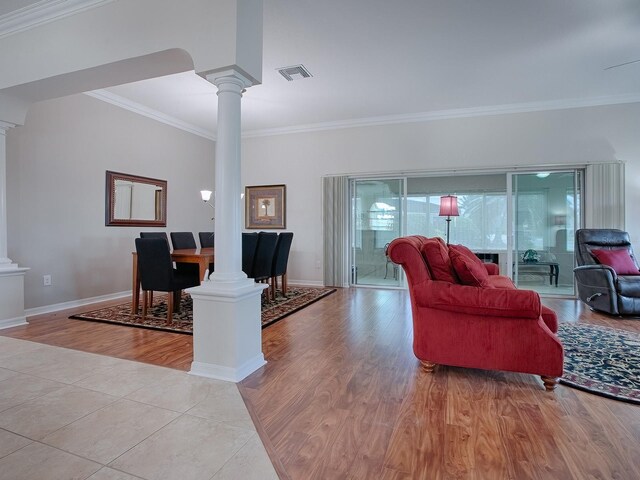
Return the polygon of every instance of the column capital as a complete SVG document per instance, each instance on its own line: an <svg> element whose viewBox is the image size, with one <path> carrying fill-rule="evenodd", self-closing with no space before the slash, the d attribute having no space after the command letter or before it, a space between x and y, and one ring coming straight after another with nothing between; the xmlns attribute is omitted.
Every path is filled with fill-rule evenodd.
<svg viewBox="0 0 640 480"><path fill-rule="evenodd" d="M6 135L7 131L12 128L16 127L17 125L13 123L0 120L0 135Z"/></svg>
<svg viewBox="0 0 640 480"><path fill-rule="evenodd" d="M213 84L220 89L222 85L229 84L239 87L241 93L245 89L253 85L253 82L237 70L233 69L226 70L210 73L205 76L206 80Z"/></svg>

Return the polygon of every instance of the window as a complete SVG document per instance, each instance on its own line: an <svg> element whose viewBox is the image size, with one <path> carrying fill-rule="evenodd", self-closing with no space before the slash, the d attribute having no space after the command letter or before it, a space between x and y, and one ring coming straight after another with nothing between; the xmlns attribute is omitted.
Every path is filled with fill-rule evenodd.
<svg viewBox="0 0 640 480"><path fill-rule="evenodd" d="M457 194L460 217L452 217L450 233L450 243L461 243L475 250L505 250L507 246L507 205L505 192L472 192ZM417 234L432 237L436 236L445 237L446 229L445 217L439 217L440 196L449 193L445 192L426 195L413 195L408 197L407 206L407 226L408 234Z"/></svg>

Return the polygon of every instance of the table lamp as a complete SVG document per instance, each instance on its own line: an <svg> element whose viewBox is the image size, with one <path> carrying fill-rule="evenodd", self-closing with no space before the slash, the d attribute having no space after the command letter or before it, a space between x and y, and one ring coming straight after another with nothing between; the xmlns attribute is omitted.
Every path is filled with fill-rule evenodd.
<svg viewBox="0 0 640 480"><path fill-rule="evenodd" d="M446 195L440 197L440 205L439 216L446 216L447 227L446 234L446 242L449 246L449 239L451 216L459 216L457 200L457 196L453 195Z"/></svg>

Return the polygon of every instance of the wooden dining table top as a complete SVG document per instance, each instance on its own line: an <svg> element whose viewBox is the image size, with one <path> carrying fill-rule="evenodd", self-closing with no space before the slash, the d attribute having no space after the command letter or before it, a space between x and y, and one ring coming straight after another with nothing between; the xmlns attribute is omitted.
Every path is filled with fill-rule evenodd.
<svg viewBox="0 0 640 480"><path fill-rule="evenodd" d="M183 259L187 258L192 257L214 256L214 247L205 247L207 248L183 249L176 249L172 250L171 255L172 259L175 261L179 259Z"/></svg>

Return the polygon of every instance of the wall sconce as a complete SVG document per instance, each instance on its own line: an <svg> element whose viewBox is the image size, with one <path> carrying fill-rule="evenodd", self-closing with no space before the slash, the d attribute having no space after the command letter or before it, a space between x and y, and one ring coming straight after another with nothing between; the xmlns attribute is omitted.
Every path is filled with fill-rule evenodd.
<svg viewBox="0 0 640 480"><path fill-rule="evenodd" d="M457 201L457 196L453 195L447 195L445 196L441 196L440 201L440 205L439 216L446 216L447 227L446 234L446 242L449 246L449 238L450 228L451 216L459 216L458 206Z"/></svg>
<svg viewBox="0 0 640 480"><path fill-rule="evenodd" d="M212 191L206 190L201 190L201 195L203 202L209 205L214 211L214 216L211 220L215 220L215 206L209 201L211 197L212 193Z"/></svg>

